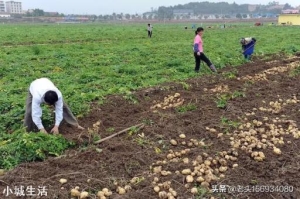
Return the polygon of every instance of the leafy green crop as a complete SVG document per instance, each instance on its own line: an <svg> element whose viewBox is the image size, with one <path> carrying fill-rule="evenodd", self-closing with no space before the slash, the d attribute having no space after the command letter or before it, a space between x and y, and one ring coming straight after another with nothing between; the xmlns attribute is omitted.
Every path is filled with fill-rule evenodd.
<svg viewBox="0 0 300 199"><path fill-rule="evenodd" d="M25 110L24 105L29 83L37 78L48 77L58 86L67 102L76 116L84 116L89 110L89 102L96 100L103 101L107 95L128 93L139 88L153 86L165 82L178 81L197 76L194 72L194 59L191 46L194 36L193 30L182 30L182 24L157 24L153 34L153 38L149 39L144 31L144 25L138 24L83 24L37 25L21 25L2 24L0 33L2 50L0 52L0 135L17 130L21 128ZM281 52L294 53L299 50L300 42L296 27L267 26L257 28L250 24L245 23L224 29L206 29L211 24L203 24L205 31L203 36L205 53L218 68L230 65L238 65L244 62L239 41L241 37L251 36L256 38L255 55L262 55ZM53 118L49 116L43 117L45 124L53 125ZM202 63L201 68L202 73L209 72L209 68ZM125 95L130 100L134 99L129 95ZM235 74L227 74L230 79ZM275 36L270 37L270 33Z"/></svg>
<svg viewBox="0 0 300 199"><path fill-rule="evenodd" d="M8 134L0 138L0 168L9 169L14 167L18 164L24 162L39 160L44 160L48 156L58 156L67 148L73 145L60 135L55 136L43 133L27 133L19 131L12 134Z"/></svg>

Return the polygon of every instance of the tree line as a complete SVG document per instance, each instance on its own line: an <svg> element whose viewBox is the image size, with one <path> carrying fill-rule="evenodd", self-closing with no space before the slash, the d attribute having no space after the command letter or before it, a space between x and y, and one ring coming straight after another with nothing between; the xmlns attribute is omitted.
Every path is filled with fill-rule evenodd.
<svg viewBox="0 0 300 199"><path fill-rule="evenodd" d="M282 9L278 8L273 9L269 9L273 6L277 5L276 1L271 2L266 5L257 5L255 10L253 11L249 11L249 4L236 4L235 2L231 4L226 2L220 2L216 3L205 1L207 2L193 2L182 5L178 5L166 7L164 6L159 7L157 11L158 17L160 19L170 19L174 18L174 10L189 10L192 12L188 14L191 15L201 15L214 14L228 16L236 15L241 16L247 14L251 14L258 13L264 15L262 14L270 13L277 14L281 13ZM286 9L290 9L293 7L287 3L283 6L283 10Z"/></svg>

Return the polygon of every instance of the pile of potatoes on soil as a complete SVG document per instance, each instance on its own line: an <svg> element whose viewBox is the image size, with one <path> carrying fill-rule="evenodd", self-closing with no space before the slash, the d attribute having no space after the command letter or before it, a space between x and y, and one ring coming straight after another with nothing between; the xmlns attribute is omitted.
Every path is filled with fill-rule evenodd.
<svg viewBox="0 0 300 199"><path fill-rule="evenodd" d="M183 104L184 101L185 100L180 97L180 93L176 93L173 95L169 95L166 97L163 98L165 99L161 102L154 101L155 104L154 105L149 108L151 109L165 109L163 110L170 108L177 107Z"/></svg>

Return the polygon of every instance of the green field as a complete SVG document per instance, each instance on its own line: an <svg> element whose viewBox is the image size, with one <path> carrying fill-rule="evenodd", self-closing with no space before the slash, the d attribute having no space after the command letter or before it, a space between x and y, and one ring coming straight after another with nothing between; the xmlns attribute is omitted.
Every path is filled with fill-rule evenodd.
<svg viewBox="0 0 300 199"><path fill-rule="evenodd" d="M131 97L130 91L145 87L156 85L168 81L179 81L196 76L193 70L194 66L194 60L192 52L192 44L194 36L194 29L183 30L186 24L153 24L153 38L147 38L146 24L75 24L41 25L1 25L0 74L0 143L9 139L8 132L19 131L22 127L22 120L25 112L24 105L29 84L36 78L48 77L57 85L76 116L82 117L89 112L89 102L96 100L103 104L107 95L112 94L121 94L134 101ZM205 31L204 38L204 49L206 54L219 69L229 65L237 66L244 62L239 41L240 37L255 37L257 41L255 55L264 56L276 53L292 54L300 50L300 42L299 27L283 26L271 26L253 27L253 23L224 29L216 28L209 29L204 25ZM45 124L52 124L51 112L45 109L43 117ZM209 73L208 68L201 65L203 73Z"/></svg>

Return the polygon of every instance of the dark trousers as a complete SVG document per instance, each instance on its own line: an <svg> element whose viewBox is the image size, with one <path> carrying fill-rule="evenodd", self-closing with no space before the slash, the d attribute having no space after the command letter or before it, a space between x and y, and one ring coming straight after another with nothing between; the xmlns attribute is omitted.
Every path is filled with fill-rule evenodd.
<svg viewBox="0 0 300 199"><path fill-rule="evenodd" d="M32 119L32 96L30 92L28 92L28 95L26 101L26 106L24 122L24 126L26 127L26 131L28 132L32 131L34 132L38 131L38 129L36 125L34 123ZM78 126L78 122L77 120L68 106L64 101L63 104L63 119L68 123L75 126Z"/></svg>
<svg viewBox="0 0 300 199"><path fill-rule="evenodd" d="M148 37L150 37L151 39L152 35L152 31L148 31Z"/></svg>
<svg viewBox="0 0 300 199"><path fill-rule="evenodd" d="M194 52L195 62L195 71L199 72L198 71L200 70L200 66L201 60L205 62L209 67L212 65L211 61L206 57L204 53L202 53L199 55L198 56L196 52Z"/></svg>
<svg viewBox="0 0 300 199"><path fill-rule="evenodd" d="M244 54L244 58L247 60L250 60L251 59L251 55L248 55Z"/></svg>

